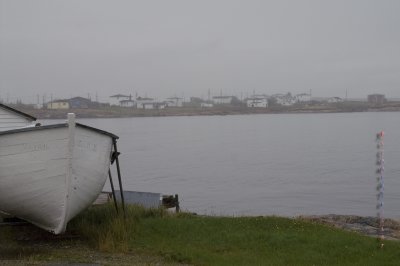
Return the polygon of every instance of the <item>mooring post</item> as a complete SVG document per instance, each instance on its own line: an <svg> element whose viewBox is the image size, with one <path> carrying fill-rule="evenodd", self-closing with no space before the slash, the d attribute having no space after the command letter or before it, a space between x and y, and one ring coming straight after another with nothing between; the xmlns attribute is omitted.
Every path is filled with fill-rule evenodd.
<svg viewBox="0 0 400 266"><path fill-rule="evenodd" d="M114 137L113 140L114 151L116 155L115 158L117 170L119 184L121 197L122 209L123 209L124 217L126 217L125 206L123 191L121 177L119 162L118 156L119 156L118 150L117 147L116 139Z"/></svg>
<svg viewBox="0 0 400 266"><path fill-rule="evenodd" d="M378 150L376 155L377 159L376 163L377 167L376 174L377 172L377 207L376 205L377 210L378 230L378 238L381 242L381 249L384 245L383 241L384 239L384 221L383 210L384 188L384 175L383 177L384 169L384 132L382 131L376 135L377 146L377 150Z"/></svg>
<svg viewBox="0 0 400 266"><path fill-rule="evenodd" d="M115 191L112 179L111 171L109 168L108 175L109 173L109 178L112 191L113 198L117 214L118 214L118 208L117 201L115 193Z"/></svg>

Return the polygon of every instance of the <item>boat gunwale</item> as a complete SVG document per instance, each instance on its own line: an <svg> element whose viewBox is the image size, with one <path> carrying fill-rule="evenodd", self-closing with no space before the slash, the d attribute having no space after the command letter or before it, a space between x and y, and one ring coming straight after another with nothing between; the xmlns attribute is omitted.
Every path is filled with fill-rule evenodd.
<svg viewBox="0 0 400 266"><path fill-rule="evenodd" d="M68 123L63 123L59 124L56 124L40 126L31 127L27 127L15 129L4 131L0 131L0 136L2 135L6 135L18 133L34 131L61 128L68 127ZM109 136L114 139L118 139L120 138L116 135L112 133L96 128L82 124L76 122L76 126L86 129L90 130Z"/></svg>
<svg viewBox="0 0 400 266"><path fill-rule="evenodd" d="M11 111L18 114L19 115L20 115L33 121L36 121L37 119L37 118L28 114L11 107L3 104L1 102L0 104L0 108L7 109L5 110Z"/></svg>

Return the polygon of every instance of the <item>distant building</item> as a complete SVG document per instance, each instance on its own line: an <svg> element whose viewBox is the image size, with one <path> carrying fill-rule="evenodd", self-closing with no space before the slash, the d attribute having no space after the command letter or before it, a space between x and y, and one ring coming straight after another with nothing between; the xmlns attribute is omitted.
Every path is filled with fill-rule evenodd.
<svg viewBox="0 0 400 266"><path fill-rule="evenodd" d="M68 100L69 106L69 108L78 109L85 109L90 108L93 106L93 102L89 99L81 97L75 97Z"/></svg>
<svg viewBox="0 0 400 266"><path fill-rule="evenodd" d="M190 99L190 103L189 101L188 106L197 107L208 108L213 107L213 105L212 101L208 100L203 100L202 98L196 97L191 97Z"/></svg>
<svg viewBox="0 0 400 266"><path fill-rule="evenodd" d="M234 96L214 96L212 99L214 104L231 104L234 98Z"/></svg>
<svg viewBox="0 0 400 266"><path fill-rule="evenodd" d="M172 98L167 98L166 101L166 106L169 107L182 107L183 105L183 100L184 100L183 98L175 97L170 97Z"/></svg>
<svg viewBox="0 0 400 266"><path fill-rule="evenodd" d="M327 99L327 102L330 103L335 103L344 102L344 100L342 98L338 97L331 97Z"/></svg>
<svg viewBox="0 0 400 266"><path fill-rule="evenodd" d="M141 106L142 106L141 109L147 109L145 110L150 109L155 109L155 103L150 102L148 103L142 103Z"/></svg>
<svg viewBox="0 0 400 266"><path fill-rule="evenodd" d="M55 100L47 103L47 109L68 109L70 108L69 101L64 99L65 100Z"/></svg>
<svg viewBox="0 0 400 266"><path fill-rule="evenodd" d="M136 102L133 100L121 100L120 102L120 106L123 107L136 107Z"/></svg>
<svg viewBox="0 0 400 266"><path fill-rule="evenodd" d="M385 97L385 95L381 94L371 94L370 96L369 94L367 98L369 103L378 104L382 104L386 102L387 101Z"/></svg>
<svg viewBox="0 0 400 266"><path fill-rule="evenodd" d="M72 97L74 98L67 99L55 100L47 103L46 105L47 109L81 109L96 108L100 106L100 103L96 102L93 102L89 99L81 97Z"/></svg>
<svg viewBox="0 0 400 266"><path fill-rule="evenodd" d="M138 109L154 109L154 105L155 103L153 98L142 97L138 97L137 99L136 97L136 105Z"/></svg>
<svg viewBox="0 0 400 266"><path fill-rule="evenodd" d="M275 99L277 104L285 106L290 106L296 103L297 101L296 97L294 97L289 93L285 94L276 94L270 97Z"/></svg>
<svg viewBox="0 0 400 266"><path fill-rule="evenodd" d="M265 96L261 96L261 95L259 96L253 96L252 98L248 98L245 100L247 105L247 107L252 108L267 108L268 106L268 98Z"/></svg>
<svg viewBox="0 0 400 266"><path fill-rule="evenodd" d="M112 105L117 106L121 106L121 101L126 100L130 100L130 97L132 96L128 95L117 94L115 95L110 96L109 102L112 107Z"/></svg>
<svg viewBox="0 0 400 266"><path fill-rule="evenodd" d="M168 106L167 103L168 102L157 102L159 103L155 103L154 106L155 109L164 109Z"/></svg>
<svg viewBox="0 0 400 266"><path fill-rule="evenodd" d="M130 95L128 99L121 100L120 102L120 106L123 107L136 107L136 103L133 99L132 101L132 96Z"/></svg>
<svg viewBox="0 0 400 266"><path fill-rule="evenodd" d="M296 100L296 102L301 103L311 102L311 94L303 93L302 94L298 94L295 96Z"/></svg>

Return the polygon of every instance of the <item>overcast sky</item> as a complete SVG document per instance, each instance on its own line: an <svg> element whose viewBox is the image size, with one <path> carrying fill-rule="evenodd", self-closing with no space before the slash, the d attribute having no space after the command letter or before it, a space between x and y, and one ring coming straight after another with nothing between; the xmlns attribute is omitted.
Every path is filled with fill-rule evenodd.
<svg viewBox="0 0 400 266"><path fill-rule="evenodd" d="M384 93L388 97L400 97L400 0L259 0L197 0L122 1L118 0L34 0L0 0L0 98L20 98L24 101L35 101L38 94L59 98L89 95L93 98L106 99L111 95L119 93L160 98L178 96L187 98L194 96L206 98L210 89L212 95L233 95L244 97L253 93L262 94L312 92L313 96L335 96L344 97L347 89L349 97L364 97L371 93Z"/></svg>

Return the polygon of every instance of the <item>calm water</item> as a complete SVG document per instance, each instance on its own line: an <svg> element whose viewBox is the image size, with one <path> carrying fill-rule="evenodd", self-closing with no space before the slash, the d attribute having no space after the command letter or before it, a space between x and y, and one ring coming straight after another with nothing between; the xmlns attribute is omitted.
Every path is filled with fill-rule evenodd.
<svg viewBox="0 0 400 266"><path fill-rule="evenodd" d="M129 118L117 119L80 119L79 122L110 131L120 136L121 166L125 189L138 191L159 192L165 194L179 194L182 208L197 213L222 215L278 215L293 216L303 214L337 214L376 215L375 134L381 130L385 130L385 216L400 218L400 113L347 113L345 114L288 114L188 117Z"/></svg>

